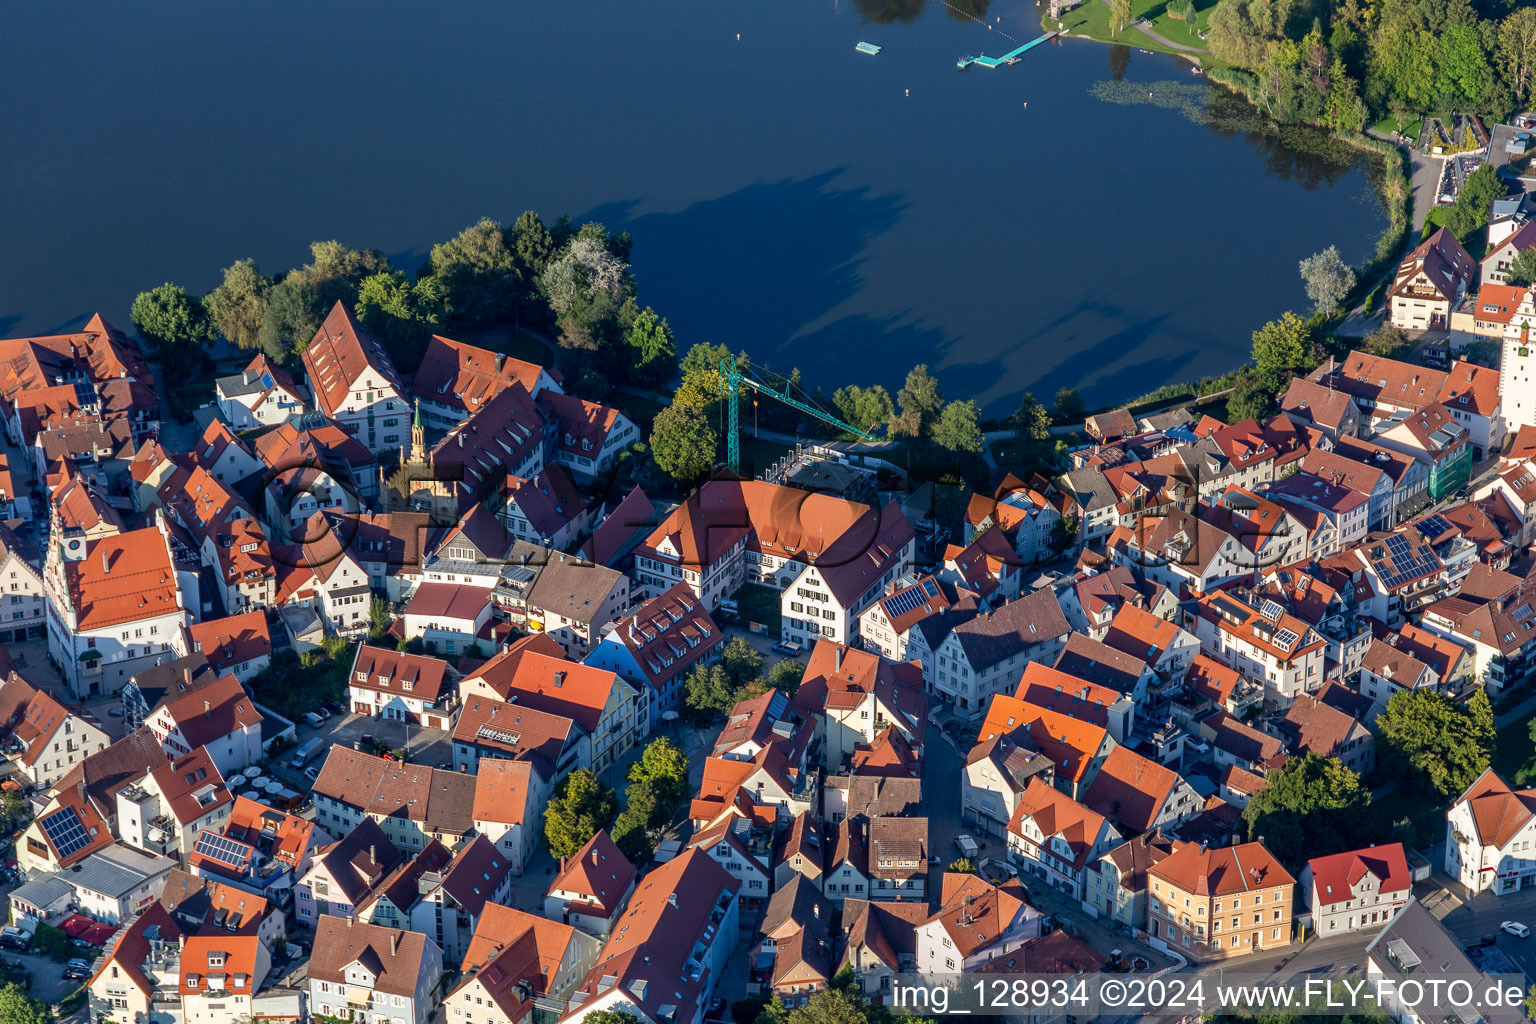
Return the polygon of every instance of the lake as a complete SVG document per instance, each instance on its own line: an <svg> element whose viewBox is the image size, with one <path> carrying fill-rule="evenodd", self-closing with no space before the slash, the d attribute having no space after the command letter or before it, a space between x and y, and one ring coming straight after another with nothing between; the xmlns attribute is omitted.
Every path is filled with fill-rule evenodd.
<svg viewBox="0 0 1536 1024"><path fill-rule="evenodd" d="M961 55L1003 52L1040 33L1034 3L975 0L581 0L365 5L320 0L286 7L170 2L153 5L19 5L7 12L6 60L0 66L0 336L58 332L97 310L126 328L132 295L168 279L203 292L232 260L251 255L270 274L306 261L312 238L379 248L412 271L430 246L484 214L510 223L525 207L632 231L639 297L672 320L681 344L722 340L781 371L798 364L812 385L881 381L894 391L913 363L928 362L951 397L976 397L991 413L1007 412L1026 388L1044 396L1072 383L1093 402L1121 400L1169 381L1228 370L1246 358L1251 330L1284 310L1306 305L1296 263L1332 243L1353 263L1369 254L1384 223L1363 159L1330 162L1257 133L1217 131L1170 105L1104 102L1090 93L1110 79L1198 98L1206 88L1182 60L1075 39L1035 47L1013 67L955 69ZM884 47L877 57L855 52L861 39Z"/></svg>

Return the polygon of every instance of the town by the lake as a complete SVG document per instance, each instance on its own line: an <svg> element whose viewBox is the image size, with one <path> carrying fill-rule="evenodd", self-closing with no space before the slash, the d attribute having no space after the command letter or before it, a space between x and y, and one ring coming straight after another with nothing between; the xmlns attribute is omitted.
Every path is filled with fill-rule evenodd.
<svg viewBox="0 0 1536 1024"><path fill-rule="evenodd" d="M0 130L0 777L0 1024L932 1024L964 1016L979 1024L1515 1024L1536 1010L1536 0L743 0L399 5L318 0L301 8L34 6L8 11Z"/></svg>

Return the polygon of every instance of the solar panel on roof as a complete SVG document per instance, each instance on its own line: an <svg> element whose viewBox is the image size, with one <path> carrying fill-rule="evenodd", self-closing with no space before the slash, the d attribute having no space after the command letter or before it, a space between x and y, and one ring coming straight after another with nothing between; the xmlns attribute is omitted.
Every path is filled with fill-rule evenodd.
<svg viewBox="0 0 1536 1024"><path fill-rule="evenodd" d="M60 860L64 860L87 846L90 840L76 810L71 807L66 807L43 819L41 823L47 837L57 853Z"/></svg>
<svg viewBox="0 0 1536 1024"><path fill-rule="evenodd" d="M894 594L885 601L888 612L898 617L914 610L924 604L927 599L923 589L919 587L912 587Z"/></svg>
<svg viewBox="0 0 1536 1024"><path fill-rule="evenodd" d="M1452 530L1451 523L1439 514L1433 514L1420 521L1417 525L1418 530L1425 540L1430 540Z"/></svg>
<svg viewBox="0 0 1536 1024"><path fill-rule="evenodd" d="M1410 546L1406 538L1398 534L1391 534L1385 541L1389 553L1396 557L1406 556L1410 550Z"/></svg>
<svg viewBox="0 0 1536 1024"><path fill-rule="evenodd" d="M939 588L936 580L927 577L922 583L923 588L929 597L937 597L939 593Z"/></svg>
<svg viewBox="0 0 1536 1024"><path fill-rule="evenodd" d="M1266 599L1261 606L1260 613L1264 618L1272 622L1276 622L1283 613L1283 609L1281 605L1275 601L1270 599Z"/></svg>
<svg viewBox="0 0 1536 1024"><path fill-rule="evenodd" d="M1290 650L1300 638L1298 634L1289 629L1281 629L1275 636L1275 644L1283 650Z"/></svg>
<svg viewBox="0 0 1536 1024"><path fill-rule="evenodd" d="M200 832L195 844L194 851L230 866L242 866L252 853L252 847L215 832L205 830Z"/></svg>

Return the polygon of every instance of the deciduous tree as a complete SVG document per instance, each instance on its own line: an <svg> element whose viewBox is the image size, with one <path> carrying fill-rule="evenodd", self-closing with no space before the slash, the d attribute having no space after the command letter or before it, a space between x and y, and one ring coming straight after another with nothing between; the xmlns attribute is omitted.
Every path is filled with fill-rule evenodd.
<svg viewBox="0 0 1536 1024"><path fill-rule="evenodd" d="M984 449L984 436L980 426L979 409L973 400L953 401L945 406L933 432L933 439L938 445L957 455L978 454Z"/></svg>
<svg viewBox="0 0 1536 1024"><path fill-rule="evenodd" d="M1272 397L1286 388L1293 377L1305 374L1310 364L1312 341L1312 331L1308 323L1293 312L1287 311L1279 318L1266 324L1254 332L1252 350L1257 378Z"/></svg>
<svg viewBox="0 0 1536 1024"><path fill-rule="evenodd" d="M895 407L889 394L884 387L877 385L865 387L850 385L834 391L832 402L842 419L858 429L867 433L873 432L878 427L889 424L895 417Z"/></svg>
<svg viewBox="0 0 1536 1024"><path fill-rule="evenodd" d="M1473 711L1470 700L1465 711L1432 690L1418 689L1396 693L1376 721L1378 759L1389 772L1405 776L1425 792L1447 800L1465 790L1491 762L1492 741L1487 722L1492 712ZM1471 700L1487 701L1480 691Z"/></svg>
<svg viewBox="0 0 1536 1024"><path fill-rule="evenodd" d="M715 464L718 442L717 433L698 409L691 406L675 403L658 413L653 422L650 442L653 458L661 469L681 484L689 484L705 475Z"/></svg>
<svg viewBox="0 0 1536 1024"><path fill-rule="evenodd" d="M944 396L936 379L929 372L926 364L919 364L911 370L897 396L900 414L892 430L914 438L928 437L944 406Z"/></svg>
<svg viewBox="0 0 1536 1024"><path fill-rule="evenodd" d="M667 383L677 371L677 352L675 339L669 323L648 306L636 313L625 337L632 371L640 382L659 385Z"/></svg>
<svg viewBox="0 0 1536 1024"><path fill-rule="evenodd" d="M1288 759L1282 768L1268 773L1266 786L1252 797L1242 813L1247 836L1251 842L1261 836L1267 848L1292 872L1296 874L1309 858L1353 848L1362 837L1362 826L1370 800L1368 791L1361 787L1358 776L1336 758L1309 753L1301 757Z"/></svg>
<svg viewBox="0 0 1536 1024"><path fill-rule="evenodd" d="M173 376L195 371L201 356L201 344L214 336L214 329L202 304L190 298L182 287L168 282L149 291L139 293L131 306L130 317L138 334L154 347L155 357Z"/></svg>
<svg viewBox="0 0 1536 1024"><path fill-rule="evenodd" d="M220 285L203 297L204 305L216 329L233 344L244 349L256 348L273 283L270 279L261 274L253 259L242 259L224 269Z"/></svg>
<svg viewBox="0 0 1536 1024"><path fill-rule="evenodd" d="M1070 423L1080 420L1083 416L1086 408L1084 400L1076 388L1069 386L1063 386L1057 391L1053 401L1053 410L1056 417L1063 422Z"/></svg>
<svg viewBox="0 0 1536 1024"><path fill-rule="evenodd" d="M523 268L500 223L483 217L451 239L432 246L427 265L428 273L436 280L443 299L445 315L457 325L484 325L509 312L527 286Z"/></svg>
<svg viewBox="0 0 1536 1024"><path fill-rule="evenodd" d="M1315 310L1326 315L1331 315L1337 311L1355 285L1355 271L1343 260L1335 245L1300 261L1300 272L1308 296L1314 303Z"/></svg>
<svg viewBox="0 0 1536 1024"><path fill-rule="evenodd" d="M617 799L612 789L602 784L597 775L587 769L578 769L567 776L545 807L544 834L552 855L561 858L573 856L601 829L607 828L613 821L618 811Z"/></svg>

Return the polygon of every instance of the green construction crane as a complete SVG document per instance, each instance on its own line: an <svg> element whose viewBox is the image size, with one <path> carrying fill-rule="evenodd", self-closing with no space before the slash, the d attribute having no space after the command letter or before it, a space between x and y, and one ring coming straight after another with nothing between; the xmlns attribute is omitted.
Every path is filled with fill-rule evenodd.
<svg viewBox="0 0 1536 1024"><path fill-rule="evenodd" d="M728 356L721 361L720 370L725 385L728 408L727 451L728 465L732 473L740 473L739 414L738 401L740 387L744 385L756 392L769 397L865 440L879 440L876 437L791 396L787 378L782 390L763 383L743 373L732 356Z"/></svg>

